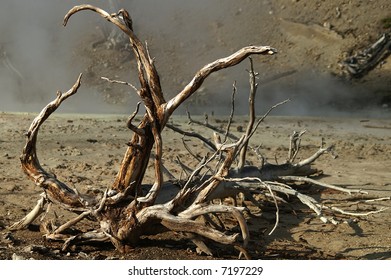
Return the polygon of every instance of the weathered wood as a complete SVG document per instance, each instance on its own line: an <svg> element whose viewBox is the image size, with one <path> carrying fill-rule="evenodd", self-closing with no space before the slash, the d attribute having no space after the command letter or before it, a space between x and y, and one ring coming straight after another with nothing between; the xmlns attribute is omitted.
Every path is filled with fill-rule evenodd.
<svg viewBox="0 0 391 280"><path fill-rule="evenodd" d="M39 129L45 121L61 104L65 100L76 93L80 86L82 74L80 74L74 85L64 94L59 91L58 90L56 99L48 104L33 121L26 134L27 140L20 158L23 171L36 185L43 189L50 201L60 204L65 207L81 211L85 206L78 194L64 183L56 178L56 176L48 172L41 166L37 156L36 147L37 140Z"/></svg>
<svg viewBox="0 0 391 280"><path fill-rule="evenodd" d="M158 73L151 58L146 44L142 44L133 31L132 21L128 12L122 9L117 13L111 14L92 5L80 5L71 9L64 17L64 25L68 24L69 18L80 11L89 10L95 12L116 26L127 35L136 58L140 87L139 89L129 83L106 79L110 82L123 83L134 88L141 100L134 112L129 117L126 124L133 134L129 142L116 177L112 185L108 187L101 198L90 197L79 193L42 168L38 159L36 145L39 128L52 113L60 106L63 101L76 93L81 83L81 74L71 89L64 94L58 92L57 98L48 104L33 121L27 133L27 140L21 158L22 168L28 177L36 183L44 192L44 196L30 214L12 227L16 229L25 227L41 214L46 203L56 203L68 210L77 213L77 216L56 227L44 226L47 239L64 240L64 250L71 244L91 240L104 242L109 241L121 252L125 252L130 248L136 246L143 235L154 234L163 231L182 231L196 244L200 244L205 252L211 252L200 238L205 238L223 244L231 244L248 258L246 247L250 239L249 231L244 213L249 210L243 207L212 204L214 198L223 198L241 193L251 196L251 189L266 191L276 204L276 219L272 232L278 223L278 200L275 193L282 193L295 196L314 211L325 222L333 220L323 215L321 204L309 196L304 195L288 186L287 181L300 181L299 175L307 176L313 174L312 163L323 154L331 151L331 147L321 148L312 156L298 163L293 162L299 150L300 141L291 140L291 147L288 162L281 165L262 164L258 167L245 165L246 155L250 140L259 125L273 109L287 102L283 101L270 108L263 116L256 121L254 103L256 89L255 76L252 60L250 74L251 90L249 99L250 117L246 132L232 144L225 141L229 133L229 125L225 133L225 138L222 142L219 132L214 134L214 143L199 135L190 134L169 125L173 129L183 134L198 137L214 149L213 155L204 157L198 166L181 185L169 188L163 178L163 140L161 134L171 116L178 107L197 91L208 76L214 72L236 65L252 55L271 55L277 53L274 48L267 46L246 46L231 55L208 64L196 72L192 80L170 100L166 101L163 94ZM228 233L212 223L203 223L198 217L218 214L233 215L241 232ZM96 221L100 224L93 231L74 235L67 234L66 230L77 225L81 221L87 218ZM152 154L155 180L150 187L143 186L143 179ZM138 125L132 123L142 103L146 111ZM198 176L212 162L216 162L215 169L209 176ZM239 168L232 168L232 164L240 157ZM260 205L252 196L251 200L259 207ZM313 183L312 179L304 178L303 181ZM232 109L230 121L234 118ZM166 197L164 191L170 192Z"/></svg>

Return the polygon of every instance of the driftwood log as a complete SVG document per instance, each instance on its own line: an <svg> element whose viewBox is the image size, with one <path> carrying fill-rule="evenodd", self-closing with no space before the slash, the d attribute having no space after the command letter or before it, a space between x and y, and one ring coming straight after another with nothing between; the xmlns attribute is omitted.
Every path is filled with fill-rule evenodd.
<svg viewBox="0 0 391 280"><path fill-rule="evenodd" d="M252 55L272 55L277 52L274 48L267 46L247 46L227 57L216 60L200 69L186 86L170 100L165 99L156 68L147 48L134 33L129 13L122 9L117 13L110 14L99 8L89 5L80 5L73 8L65 15L64 26L74 14L86 10L93 11L117 27L128 36L130 44L136 58L140 88L124 82L135 89L141 101L127 121L127 126L132 133L118 172L113 184L106 189L102 197L95 197L80 193L57 178L41 166L36 151L38 131L47 118L60 106L62 102L76 93L81 85L82 74L67 93L58 92L56 99L47 105L34 120L28 130L26 143L20 158L23 170L27 175L43 192L35 208L24 218L9 228L15 230L25 228L44 212L47 205L56 204L78 216L58 226L44 222L42 228L47 239L64 241L63 250L71 244L87 241L111 242L121 253L138 245L140 237L154 234L164 231L182 232L202 251L208 254L212 253L203 240L210 240L222 244L232 245L248 258L246 247L250 237L245 213L249 210L244 206L237 206L233 204L213 204L214 199L234 198L241 193L248 197L255 205L260 205L253 196L253 193L262 192L275 202L278 216L279 193L295 196L314 211L324 222L332 220L323 216L321 203L292 189L288 184L300 181L332 188L336 187L318 183L308 177L315 172L311 165L319 156L332 151L332 147L322 147L309 158L298 163L294 162L300 146L300 138L304 132L295 132L292 136L288 159L284 164L276 165L262 161L259 166L250 166L246 164L246 154L249 149L254 149L249 142L257 127L274 108L286 102L274 106L263 116L257 120L254 108L254 100L257 87L256 76L251 59L250 80L251 90L249 98L250 117L246 131L241 137L232 138L228 128L224 136L216 130L213 142L202 136L185 132L167 123L170 117L179 106L197 91L205 80L211 73L236 65ZM184 135L198 137L204 141L213 151L212 155L203 157L195 170L189 170L186 178L169 182L163 180L163 173L167 171L162 163L163 147L162 130L167 126ZM222 213L234 217L239 227L238 232L227 232L215 225L199 218ZM84 218L97 222L96 229L85 233L73 234L66 230L74 227ZM143 179L151 157L154 163L154 175L155 180L151 186L143 185ZM133 121L141 104L145 107L145 113L138 125L134 125ZM218 162L212 172L202 173L212 161ZM357 192L362 191L337 188L342 191Z"/></svg>
<svg viewBox="0 0 391 280"><path fill-rule="evenodd" d="M367 48L358 52L344 60L342 63L348 75L354 78L361 78L367 74L378 65L385 61L391 53L391 33L384 33L378 38L376 42L372 44Z"/></svg>

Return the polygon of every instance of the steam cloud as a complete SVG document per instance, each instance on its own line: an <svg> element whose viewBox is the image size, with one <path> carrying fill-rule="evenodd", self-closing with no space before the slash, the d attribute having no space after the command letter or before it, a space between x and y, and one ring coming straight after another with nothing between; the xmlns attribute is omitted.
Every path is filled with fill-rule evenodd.
<svg viewBox="0 0 391 280"><path fill-rule="evenodd" d="M157 1L135 1L129 0L95 1L33 0L2 0L0 14L0 29L2 36L0 43L1 54L0 61L0 81L1 87L0 94L1 100L0 111L37 111L53 99L57 90L67 90L74 82L78 74L86 68L73 55L78 42L81 38L97 31L96 27L106 22L92 13L85 13L74 16L66 28L62 27L62 20L65 14L72 6L83 3L89 3L103 8L110 12L116 12L120 8L125 7L130 11L139 35L147 38L152 52L158 58L160 54L167 58L167 53L175 50L175 56L169 56L166 60L161 58L159 68L169 68L171 63L175 63L178 73L174 79L172 73L162 77L162 83L169 95L177 91L186 81L190 80L193 73L205 64L223 55L216 50L208 47L207 44L215 44L211 38L210 26L219 19L223 18L227 10L217 5L219 1L210 1L206 0L196 1L167 0L162 4L157 5ZM61 107L61 111L78 112L104 112L121 113L133 108L126 108L129 104L122 106L107 105L95 90L82 86L77 95L69 100L65 106ZM190 56L194 63L188 61ZM200 54L199 48L203 48ZM178 61L183 59L183 63Z"/></svg>
<svg viewBox="0 0 391 280"><path fill-rule="evenodd" d="M0 5L0 29L2 36L0 40L1 55L0 60L0 81L1 87L0 94L1 100L0 111L38 111L47 103L54 98L57 90L66 91L75 81L83 66L75 64L75 59L71 57L76 43L81 35L80 26L93 22L91 17L86 14L83 18L75 17L73 26L66 29L62 27L62 18L72 5L80 4L79 1L69 1L53 0L49 1L41 0L30 1L26 0L3 0ZM76 104L80 102L74 102L73 106L67 106L69 111L77 111L83 109ZM93 3L102 4L107 1L94 1ZM79 100L88 97L78 96Z"/></svg>
<svg viewBox="0 0 391 280"><path fill-rule="evenodd" d="M74 82L78 74L86 68L75 56L74 52L81 38L96 31L96 26L107 23L96 15L88 12L74 16L66 28L62 27L63 16L72 6L83 3L88 3L99 6L113 13L123 7L131 12L135 28L141 39L148 41L152 55L156 57L156 65L161 74L163 88L166 96L170 97L181 89L191 78L198 69L217 58L225 56L248 44L274 44L269 41L267 30L254 34L245 30L246 26L240 21L249 20L246 16L239 16L251 11L241 10L240 1L230 0L203 0L193 1L171 0L160 1L148 0L76 1L54 0L2 0L0 12L0 31L2 35L0 42L1 55L0 62L0 111L38 111L53 99L57 90L67 90ZM333 78L316 76L310 79L304 78L299 73L292 76L293 83L274 82L260 87L257 102L257 113L262 114L267 108L289 97L293 101L278 109L277 114L330 114L329 108L335 100L348 98L352 91L344 85L337 83ZM206 102L201 99L201 107L192 107L194 113L203 113L230 114L230 96L233 81L237 80L238 90L236 113L244 115L247 111L248 75L245 70L249 65L245 62L235 68L219 72L206 81L203 94L207 94ZM106 103L96 90L83 85L77 95L69 100L60 110L67 112L92 113L122 113L134 111L134 104L111 105ZM257 23L268 17L267 1L254 1L254 8L258 9L256 13L250 13L257 16ZM205 106L211 104L210 110ZM136 76L129 75L129 79Z"/></svg>

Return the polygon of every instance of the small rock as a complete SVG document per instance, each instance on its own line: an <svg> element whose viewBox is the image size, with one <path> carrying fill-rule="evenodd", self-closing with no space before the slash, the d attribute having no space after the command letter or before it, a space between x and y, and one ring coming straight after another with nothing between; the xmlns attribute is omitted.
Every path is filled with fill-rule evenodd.
<svg viewBox="0 0 391 280"><path fill-rule="evenodd" d="M23 248L23 252L28 253L32 253L33 251L33 245L28 245L30 246L25 246L27 247Z"/></svg>
<svg viewBox="0 0 391 280"><path fill-rule="evenodd" d="M94 143L98 142L98 140L94 139L87 139L87 142Z"/></svg>
<svg viewBox="0 0 391 280"><path fill-rule="evenodd" d="M83 252L79 252L78 255L80 257L86 259L88 259L88 255L87 254Z"/></svg>
<svg viewBox="0 0 391 280"><path fill-rule="evenodd" d="M119 260L119 258L115 256L109 256L104 260Z"/></svg>
<svg viewBox="0 0 391 280"><path fill-rule="evenodd" d="M25 260L25 258L23 256L17 255L15 252L12 256L12 260Z"/></svg>
<svg viewBox="0 0 391 280"><path fill-rule="evenodd" d="M332 26L330 22L324 22L323 27L327 29L327 30L331 30Z"/></svg>
<svg viewBox="0 0 391 280"><path fill-rule="evenodd" d="M8 232L4 234L4 237L5 243L9 244L13 244L15 241L15 239L11 233Z"/></svg>
<svg viewBox="0 0 391 280"><path fill-rule="evenodd" d="M46 247L41 245L28 245L30 246L26 246L23 250L24 252L29 253L36 252L42 254L46 253L50 250Z"/></svg>

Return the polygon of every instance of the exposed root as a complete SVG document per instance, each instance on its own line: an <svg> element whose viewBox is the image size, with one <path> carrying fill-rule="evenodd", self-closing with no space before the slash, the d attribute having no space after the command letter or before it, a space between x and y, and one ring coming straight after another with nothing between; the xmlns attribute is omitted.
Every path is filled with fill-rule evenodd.
<svg viewBox="0 0 391 280"><path fill-rule="evenodd" d="M19 230L27 228L30 224L34 222L34 220L40 216L44 211L45 213L45 206L47 202L47 200L43 194L41 198L38 201L36 205L24 218L19 221L8 227L9 230Z"/></svg>
<svg viewBox="0 0 391 280"><path fill-rule="evenodd" d="M350 195L354 193L364 194L368 194L368 192L360 189L349 189L342 187L340 187L333 185L321 182L307 177L295 176L280 176L279 179L286 182L303 182L327 188L332 189L350 194Z"/></svg>
<svg viewBox="0 0 391 280"><path fill-rule="evenodd" d="M199 134L186 132L168 123L170 117L178 107L195 93L210 74L219 70L237 65L252 55L271 55L277 53L274 48L267 46L247 46L227 57L218 59L202 67L185 87L167 102L164 97L160 79L147 45L142 43L134 33L130 15L124 9L112 14L91 5L80 5L72 8L64 17L64 26L74 14L86 10L93 11L120 29L128 38L136 59L140 88L126 82L102 78L111 83L124 84L131 87L137 94L141 101L137 104L136 109L129 117L126 125L133 134L129 141L117 175L112 185L108 186L102 197L92 197L81 194L75 189L68 186L54 175L43 169L39 162L36 150L36 145L39 129L48 117L69 97L75 94L81 85L81 74L70 90L63 94L58 91L57 98L44 107L32 123L26 135L27 139L20 159L25 173L44 193L33 210L23 219L11 226L13 230L25 228L44 212L45 203L53 203L78 215L59 226L47 221L42 223L42 229L47 239L64 241L63 251L71 245L92 241L110 242L121 252L125 252L128 248L135 247L142 236L155 234L162 230L184 233L203 253L213 254L203 241L209 240L222 244L234 246L245 258L251 258L247 248L251 237L245 214L249 211L246 207L212 203L214 199L235 198L241 193L261 210L262 204L254 198L253 194L262 194L274 203L276 211L276 221L270 233L274 231L279 222L279 203L287 201L277 195L294 196L311 209L324 222L338 223L331 217L326 217L322 210L337 212L345 215L360 216L378 213L385 209L359 214L355 214L333 206L326 206L309 196L301 193L288 185L300 181L349 193L366 193L361 190L350 190L318 182L307 177L318 172L310 166L322 155L332 152L332 146L324 148L322 143L321 148L310 157L294 164L300 148L300 139L304 132L293 133L287 161L282 165L274 165L263 161L257 166L250 166L247 155L249 148L259 152L248 144L259 126L272 110L289 101L288 99L273 106L257 120L254 105L255 94L257 87L256 78L258 74L253 70L253 62L250 58L250 89L249 104L250 116L246 131L243 135L235 135L229 131L234 115L234 96L237 88L234 83L232 98L232 110L226 130L210 125L207 119L203 125L214 131L214 142ZM162 131L166 126L185 136L198 138L214 152L211 156L205 155L197 158L199 165L193 170L182 164L188 175L183 181L176 179L163 165L163 144ZM85 219L97 224L97 228L88 232L72 235L68 232ZM150 186L142 183L151 158L153 162L154 180ZM138 113L140 104L144 105L145 113L138 125L132 123ZM220 224L201 221L201 217L207 217L219 214ZM176 182L171 185L163 180L163 172ZM238 161L237 168L231 167ZM195 122L188 114L190 121Z"/></svg>

